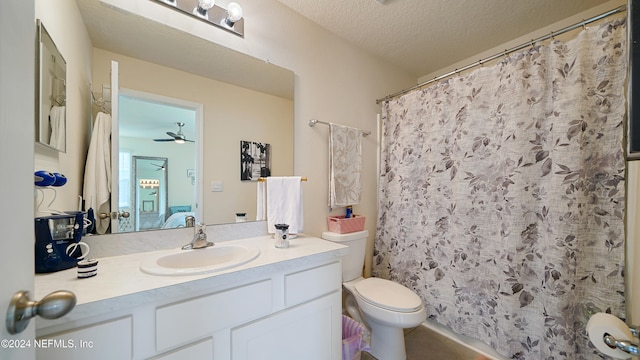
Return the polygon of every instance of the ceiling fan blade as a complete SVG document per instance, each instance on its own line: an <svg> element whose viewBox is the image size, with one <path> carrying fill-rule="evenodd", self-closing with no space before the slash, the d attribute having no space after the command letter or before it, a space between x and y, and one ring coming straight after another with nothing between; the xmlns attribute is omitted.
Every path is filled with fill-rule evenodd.
<svg viewBox="0 0 640 360"><path fill-rule="evenodd" d="M166 134L172 137L176 138L180 138L180 135L177 134L169 131L170 132L166 132Z"/></svg>
<svg viewBox="0 0 640 360"><path fill-rule="evenodd" d="M172 142L176 140L174 139L153 139L154 141L159 142Z"/></svg>

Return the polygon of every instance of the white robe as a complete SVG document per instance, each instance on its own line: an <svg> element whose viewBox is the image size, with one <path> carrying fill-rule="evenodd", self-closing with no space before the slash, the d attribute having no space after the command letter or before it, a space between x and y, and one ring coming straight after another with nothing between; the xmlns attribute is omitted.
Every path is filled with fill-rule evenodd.
<svg viewBox="0 0 640 360"><path fill-rule="evenodd" d="M110 224L110 217L103 219L99 219L99 214L103 213L110 214L111 174L111 115L99 111L96 117L88 152L85 169L83 194L85 201L85 209L93 208L96 215L96 232L103 235L107 230Z"/></svg>

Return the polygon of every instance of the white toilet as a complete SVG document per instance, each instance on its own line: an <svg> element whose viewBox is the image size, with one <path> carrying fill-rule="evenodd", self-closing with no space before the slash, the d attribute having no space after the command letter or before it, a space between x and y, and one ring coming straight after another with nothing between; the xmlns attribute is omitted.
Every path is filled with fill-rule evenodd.
<svg viewBox="0 0 640 360"><path fill-rule="evenodd" d="M426 311L419 296L409 289L397 283L385 279L375 278L362 278L368 230L353 233L341 234L330 232L322 232L322 238L329 241L338 242L349 247L349 253L342 258L343 287L346 291L345 304L345 309L352 318L368 326L371 331L371 354L379 360L406 360L406 355L403 329L417 326L426 320Z"/></svg>

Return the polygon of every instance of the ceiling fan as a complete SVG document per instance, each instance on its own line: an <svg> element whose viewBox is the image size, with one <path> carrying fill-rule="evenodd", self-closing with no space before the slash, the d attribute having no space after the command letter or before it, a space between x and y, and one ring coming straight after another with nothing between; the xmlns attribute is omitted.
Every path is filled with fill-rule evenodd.
<svg viewBox="0 0 640 360"><path fill-rule="evenodd" d="M155 166L157 167L156 171L165 170L166 170L166 169L165 165L160 165L152 163L150 163L150 165Z"/></svg>
<svg viewBox="0 0 640 360"><path fill-rule="evenodd" d="M177 133L176 133L169 131L165 133L171 137L172 138L160 139L154 139L154 141L161 142L167 142L172 141L178 143L191 142L195 142L192 140L188 140L183 133L182 128L185 124L186 123L181 122L177 122L178 128L179 128Z"/></svg>

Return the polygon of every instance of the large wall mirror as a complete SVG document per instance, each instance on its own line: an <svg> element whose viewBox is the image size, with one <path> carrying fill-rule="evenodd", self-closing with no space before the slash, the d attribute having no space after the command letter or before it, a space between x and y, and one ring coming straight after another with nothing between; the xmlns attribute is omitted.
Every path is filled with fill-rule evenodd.
<svg viewBox="0 0 640 360"><path fill-rule="evenodd" d="M123 127L111 136L118 137L120 144L131 142L148 142L145 152L137 151L131 154L130 170L139 158L155 158L150 166L162 165L158 158L167 157L166 170L150 169L154 174L166 171L168 193L165 201L153 197L154 190L139 187L139 179L134 180L138 194L130 192L131 196L144 195L132 210L140 217L150 217L162 212L168 221L172 210L190 205L193 213L196 206L203 215L197 220L209 225L235 222L235 212L246 212L248 220L255 219L257 182L240 180L240 141L252 141L272 144L272 176L284 176L293 174L293 72L173 28L103 4L98 0L76 0L93 46L92 52L91 89L88 84L68 84L100 95L102 86L110 84L110 61L118 61L120 94L150 94L202 105L202 118L200 126L184 126L183 131L187 138L195 140L196 155L172 155L152 150L161 145L170 146L176 149L185 144L162 143L153 140L167 138L169 133L178 134L180 121L169 113L151 116L138 115L137 127L144 129L134 135ZM193 197L194 189L199 189L201 201L173 197L172 187L177 187ZM165 223L154 222L151 226L131 226L123 231L133 231L165 227ZM94 103L86 121L92 121L100 109L99 104ZM69 142L86 135L69 131ZM198 172L194 172L194 163L201 164ZM175 16L171 9L164 9Z"/></svg>
<svg viewBox="0 0 640 360"><path fill-rule="evenodd" d="M66 152L66 62L41 20L37 20L37 57L36 61L38 72L36 76L38 83L36 87L37 95L36 124L36 142L61 152Z"/></svg>

